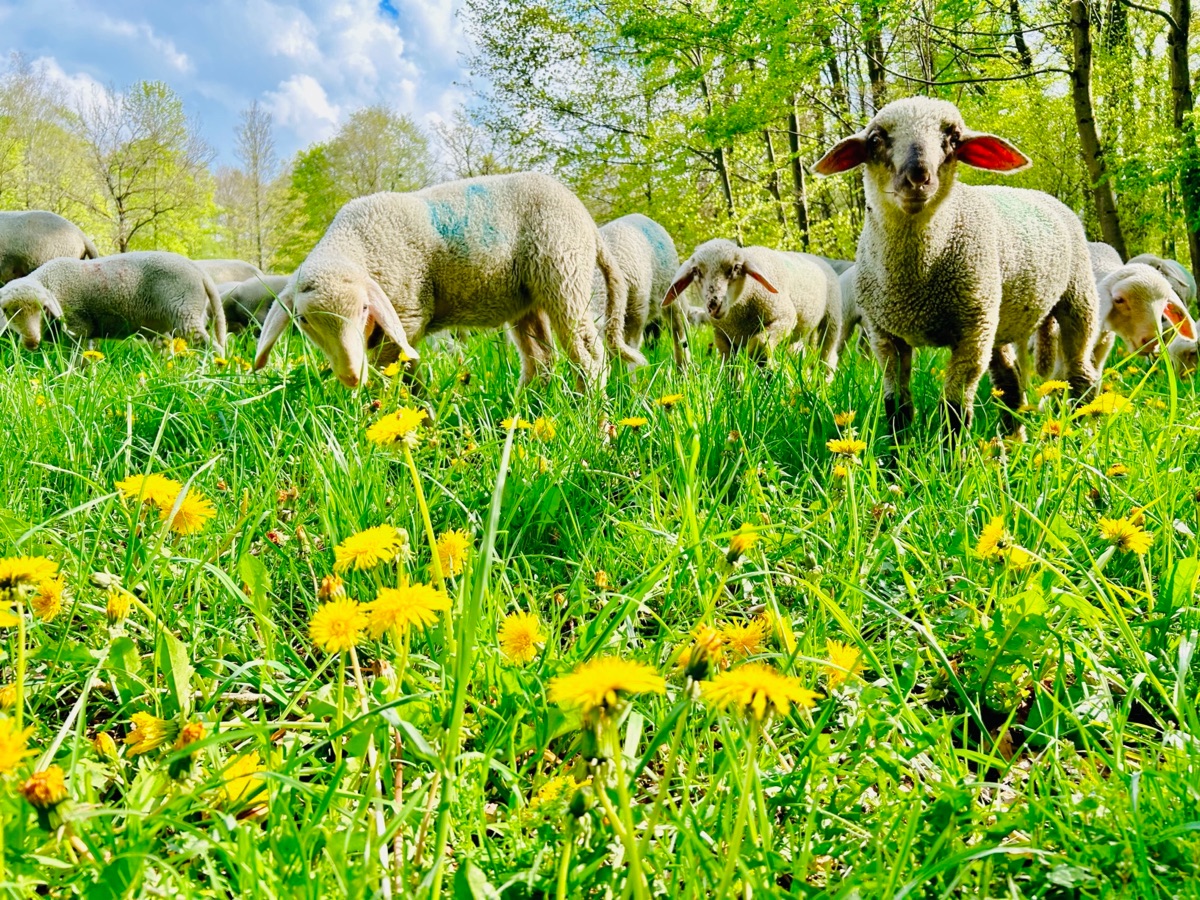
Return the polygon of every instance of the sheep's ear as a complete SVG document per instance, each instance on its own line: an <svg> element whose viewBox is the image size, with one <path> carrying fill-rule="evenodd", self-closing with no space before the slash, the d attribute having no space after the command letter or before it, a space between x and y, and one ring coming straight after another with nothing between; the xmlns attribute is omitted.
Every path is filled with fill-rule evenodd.
<svg viewBox="0 0 1200 900"><path fill-rule="evenodd" d="M838 143L823 156L813 167L814 173L820 176L828 176L852 170L863 164L867 161L867 143L865 134L861 132L844 139Z"/></svg>
<svg viewBox="0 0 1200 900"><path fill-rule="evenodd" d="M667 307L673 304L676 299L681 295L694 280L697 274L696 268L689 258L677 272L671 285L662 301L662 306Z"/></svg>
<svg viewBox="0 0 1200 900"><path fill-rule="evenodd" d="M52 292L47 291L43 299L44 310L54 318L59 319L63 318L64 312L59 300Z"/></svg>
<svg viewBox="0 0 1200 900"><path fill-rule="evenodd" d="M1173 326L1177 327L1181 336L1189 340L1196 341L1194 322L1190 315L1176 299L1170 299L1164 309L1164 314Z"/></svg>
<svg viewBox="0 0 1200 900"><path fill-rule="evenodd" d="M273 346L291 321L293 309L294 283L289 283L278 295L272 305L263 324L262 330L256 351L255 370L262 369L266 364Z"/></svg>
<svg viewBox="0 0 1200 900"><path fill-rule="evenodd" d="M1032 161L1012 144L1003 138L991 134L975 132L965 132L961 138L955 153L958 160L978 169L999 172L1017 172L1032 166Z"/></svg>
<svg viewBox="0 0 1200 900"><path fill-rule="evenodd" d="M758 282L768 291L774 294L779 293L776 288L765 275L761 272L747 259L743 264L743 269L745 276L752 278Z"/></svg>
<svg viewBox="0 0 1200 900"><path fill-rule="evenodd" d="M371 318L391 341L398 345L405 356L411 360L418 360L421 356L409 343L405 330L396 313L395 308L374 279L367 278L366 284L368 312Z"/></svg>

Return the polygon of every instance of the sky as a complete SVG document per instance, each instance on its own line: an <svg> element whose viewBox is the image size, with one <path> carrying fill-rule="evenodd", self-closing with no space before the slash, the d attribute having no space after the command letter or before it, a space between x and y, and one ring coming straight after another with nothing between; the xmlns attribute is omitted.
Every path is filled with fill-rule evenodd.
<svg viewBox="0 0 1200 900"><path fill-rule="evenodd" d="M218 164L233 164L234 129L240 112L256 99L274 116L277 151L283 159L313 142L328 138L355 108L380 102L427 125L451 115L468 97L463 59L467 43L455 14L463 0L301 0L289 3L272 0L172 0L85 2L78 0L0 0L0 49L6 58L14 50L40 65L78 101L109 84L121 89L141 79L166 81L179 95L217 154Z"/></svg>

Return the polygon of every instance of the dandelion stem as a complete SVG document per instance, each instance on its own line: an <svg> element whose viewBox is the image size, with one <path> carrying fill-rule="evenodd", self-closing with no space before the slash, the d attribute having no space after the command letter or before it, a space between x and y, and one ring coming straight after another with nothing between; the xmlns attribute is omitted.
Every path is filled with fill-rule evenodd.
<svg viewBox="0 0 1200 900"><path fill-rule="evenodd" d="M556 882L556 900L566 900L569 878L571 852L573 844L573 822L568 819L562 852L559 863Z"/></svg>
<svg viewBox="0 0 1200 900"><path fill-rule="evenodd" d="M417 468L410 448L407 443L402 443L404 455L414 488L425 531L431 554L431 568L439 588L444 592L446 591L445 577L437 550L437 539L433 528L425 495L421 483L419 472Z"/></svg>
<svg viewBox="0 0 1200 900"><path fill-rule="evenodd" d="M744 782L740 787L739 805L733 832L730 841L726 862L719 887L714 896L721 897L729 896L728 890L736 871L743 834L748 820L751 794L753 787L753 775L756 764L759 733L759 725L756 720L751 726L751 733L748 750Z"/></svg>
<svg viewBox="0 0 1200 900"><path fill-rule="evenodd" d="M335 735L334 746L335 760L339 765L341 761L341 731L344 719L344 701L346 666L346 652L339 652L338 657L337 692L335 719Z"/></svg>
<svg viewBox="0 0 1200 900"><path fill-rule="evenodd" d="M15 710L16 728L19 733L23 726L25 701L24 687L26 666L26 624L23 606L18 608L17 616L18 620L18 652L15 673Z"/></svg>

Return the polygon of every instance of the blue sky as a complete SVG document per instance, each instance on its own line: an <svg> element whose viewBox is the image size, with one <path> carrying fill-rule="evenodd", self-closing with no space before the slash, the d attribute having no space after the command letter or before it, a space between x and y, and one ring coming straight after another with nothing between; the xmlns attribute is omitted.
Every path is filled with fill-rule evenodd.
<svg viewBox="0 0 1200 900"><path fill-rule="evenodd" d="M232 163L233 131L239 112L257 98L275 117L277 148L283 158L314 141L329 137L353 109L381 102L426 124L449 115L467 99L466 73L461 69L465 40L455 13L462 0L304 0L288 3L277 0L213 0L206 2L35 0L18 4L0 0L0 49L6 55L15 50L46 67L73 98L82 99L103 85L122 87L142 79L167 81L183 98L187 109L199 119L204 135L218 153L218 163Z"/></svg>

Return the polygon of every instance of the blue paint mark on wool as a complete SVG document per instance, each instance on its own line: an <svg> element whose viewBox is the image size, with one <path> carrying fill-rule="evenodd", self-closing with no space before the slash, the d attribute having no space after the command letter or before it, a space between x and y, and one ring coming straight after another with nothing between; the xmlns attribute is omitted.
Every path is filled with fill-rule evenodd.
<svg viewBox="0 0 1200 900"><path fill-rule="evenodd" d="M473 230L473 235L483 250L497 243L500 236L490 214L493 204L487 188L481 185L470 185L466 188L463 209L457 209L455 204L448 201L434 201L429 203L431 224L440 237L457 253L465 255L469 250L468 232Z"/></svg>
<svg viewBox="0 0 1200 900"><path fill-rule="evenodd" d="M671 253L668 246L669 236L658 224L650 220L640 223L642 232L650 244L658 262L663 268L672 266Z"/></svg>

